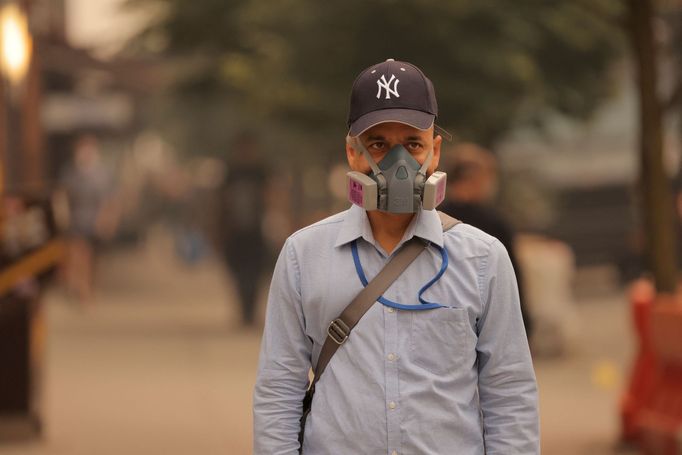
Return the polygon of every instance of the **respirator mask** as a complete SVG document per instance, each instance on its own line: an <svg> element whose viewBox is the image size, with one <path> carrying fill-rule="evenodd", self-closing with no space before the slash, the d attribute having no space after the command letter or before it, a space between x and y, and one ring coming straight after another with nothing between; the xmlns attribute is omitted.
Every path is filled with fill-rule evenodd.
<svg viewBox="0 0 682 455"><path fill-rule="evenodd" d="M371 174L367 175L361 172L353 171L347 173L347 183L348 197L351 202L369 211L378 210L393 213L412 213L417 212L422 208L426 210L432 210L445 199L446 176L444 172L437 171L427 178L426 173L433 158L433 150L430 150L424 164L420 165L416 159L411 155L403 145L399 144L392 147L377 165L358 137L351 138L353 147L364 155L371 168Z"/></svg>

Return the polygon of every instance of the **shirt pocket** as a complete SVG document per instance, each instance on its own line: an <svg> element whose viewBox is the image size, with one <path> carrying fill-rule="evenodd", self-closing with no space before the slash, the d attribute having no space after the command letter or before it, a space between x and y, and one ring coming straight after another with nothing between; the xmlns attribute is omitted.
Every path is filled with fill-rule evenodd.
<svg viewBox="0 0 682 455"><path fill-rule="evenodd" d="M460 367L463 362L467 344L467 335L468 315L465 309L447 307L428 310L420 310L412 312L410 340L410 358L413 363L426 370L438 375L442 375L453 369Z"/></svg>

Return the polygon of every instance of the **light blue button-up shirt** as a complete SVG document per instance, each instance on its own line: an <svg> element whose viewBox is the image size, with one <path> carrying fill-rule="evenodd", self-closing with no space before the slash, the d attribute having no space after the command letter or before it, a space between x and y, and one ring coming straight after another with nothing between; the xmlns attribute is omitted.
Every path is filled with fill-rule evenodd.
<svg viewBox="0 0 682 455"><path fill-rule="evenodd" d="M398 247L415 235L446 249L450 260L445 275L425 292L424 299L447 307L420 311L394 309L377 302L359 322L344 345L338 349L317 384L311 412L307 420L303 450L304 455L345 454L539 455L539 432L536 382L521 315L516 279L507 251L497 239L464 222L443 233L436 211L420 211L412 221ZM356 205L347 210L301 230L289 237L278 259L271 286L254 396L254 453L259 455L298 454L299 420L310 367L316 363L329 325L363 288L352 259L350 242L357 240L361 265L370 281L391 258L375 240L365 211ZM400 304L419 304L417 291L437 274L443 261L440 252L433 246L426 249L388 289L383 297Z"/></svg>

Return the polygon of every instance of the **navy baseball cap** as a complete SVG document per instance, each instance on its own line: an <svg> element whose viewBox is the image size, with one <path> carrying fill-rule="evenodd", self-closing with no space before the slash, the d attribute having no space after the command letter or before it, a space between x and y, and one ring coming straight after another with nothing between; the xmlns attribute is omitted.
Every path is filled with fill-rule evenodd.
<svg viewBox="0 0 682 455"><path fill-rule="evenodd" d="M349 135L353 137L360 135L368 129L378 124L386 122L398 122L423 130L430 128L434 123L438 113L437 103L433 84L418 67L409 63L390 59L383 62L369 67L360 73L354 82L352 87L347 125L349 129Z"/></svg>

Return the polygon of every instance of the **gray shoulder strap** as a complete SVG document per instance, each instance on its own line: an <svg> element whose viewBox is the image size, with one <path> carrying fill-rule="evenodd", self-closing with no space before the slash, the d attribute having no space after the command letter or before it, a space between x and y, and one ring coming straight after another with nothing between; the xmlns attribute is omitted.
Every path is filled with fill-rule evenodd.
<svg viewBox="0 0 682 455"><path fill-rule="evenodd" d="M344 310L341 315L330 323L327 330L327 336L318 357L317 364L314 368L314 378L309 384L302 403L302 416L300 420L299 441L299 453L301 453L306 420L311 408L312 399L315 391L315 386L337 349L347 340L350 333L354 327L379 297L411 263L423 251L428 247L429 243L416 237L414 237L408 241L402 247L384 267L373 280L368 283L356 297Z"/></svg>
<svg viewBox="0 0 682 455"><path fill-rule="evenodd" d="M444 212L439 211L437 212L440 218L443 232L447 231L456 225L463 222L459 220L444 213Z"/></svg>
<svg viewBox="0 0 682 455"><path fill-rule="evenodd" d="M374 279L370 281L336 319L331 322L327 330L328 335L319 354L317 365L314 369L315 382L318 380L334 353L346 340L354 327L381 295L419 255L429 244L425 241L414 237L407 242L403 246L383 268Z"/></svg>
<svg viewBox="0 0 682 455"><path fill-rule="evenodd" d="M429 244L414 238L405 244L400 252L393 257L384 268L360 293L346 308L338 318L332 321L328 329L328 336L319 355L317 365L314 369L315 381L319 378L331 358L340 345L345 341L353 328L375 302L376 300ZM462 222L442 212L438 211L442 226L444 232Z"/></svg>
<svg viewBox="0 0 682 455"><path fill-rule="evenodd" d="M331 359L340 346L347 340L351 331L378 298L419 255L423 251L428 247L429 243L414 236L401 249L386 265L379 273L356 297L344 310L341 315L330 323L327 330L327 336L320 352L317 363L313 369L314 376L307 389L302 404L302 416L300 420L299 443L300 443L299 452L301 454L306 420L310 410L316 384ZM443 232L462 222L438 210Z"/></svg>

